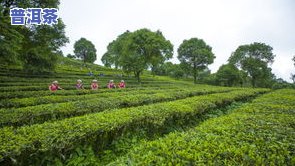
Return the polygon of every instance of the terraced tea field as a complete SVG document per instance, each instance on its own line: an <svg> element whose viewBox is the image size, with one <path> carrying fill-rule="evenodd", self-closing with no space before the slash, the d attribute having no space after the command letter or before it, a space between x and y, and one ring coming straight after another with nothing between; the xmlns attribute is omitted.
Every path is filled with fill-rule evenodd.
<svg viewBox="0 0 295 166"><path fill-rule="evenodd" d="M91 66L95 76L86 75L90 68L78 68L73 64L64 64L59 66L57 73L52 75L32 75L24 74L18 68L10 69L1 67L0 98L0 165L295 165L295 90L282 90L272 91L268 89L236 88L219 87L204 85L194 85L187 82L177 81L167 78L145 74L142 79L142 84L138 85L133 77L119 76L120 72ZM124 89L107 89L106 84L111 79L117 81L124 79L128 87ZM58 80L64 89L56 92L49 92L48 85L54 80ZM92 79L98 79L101 89L92 92L89 87ZM77 79L82 79L86 90L75 90L74 84ZM103 76L97 75L104 72Z"/></svg>

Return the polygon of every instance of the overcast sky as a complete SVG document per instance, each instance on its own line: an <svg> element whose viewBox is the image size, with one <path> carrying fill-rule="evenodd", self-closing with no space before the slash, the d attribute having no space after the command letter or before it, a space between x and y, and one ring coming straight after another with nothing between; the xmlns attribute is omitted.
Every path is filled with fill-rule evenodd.
<svg viewBox="0 0 295 166"><path fill-rule="evenodd" d="M147 28L153 31L159 30L163 32L164 36L174 45L174 57L171 62L178 63L177 56L177 49L184 39L188 39L195 37L203 39L207 44L211 46L216 57L213 64L209 66L212 72L216 72L221 65L226 63L232 52L236 50L239 45L249 44L255 42L263 42L273 47L273 52L276 56L272 68L277 77L290 81L290 74L295 72L295 68L291 59L295 54L295 0L61 0L59 12L61 17L66 25L66 34L71 41L62 50L66 56L68 53L73 54L73 44L82 37L84 37L92 42L95 46L97 50L97 64L102 64L100 60L102 55L106 52L107 45L119 35L128 30L133 31L143 28Z"/></svg>

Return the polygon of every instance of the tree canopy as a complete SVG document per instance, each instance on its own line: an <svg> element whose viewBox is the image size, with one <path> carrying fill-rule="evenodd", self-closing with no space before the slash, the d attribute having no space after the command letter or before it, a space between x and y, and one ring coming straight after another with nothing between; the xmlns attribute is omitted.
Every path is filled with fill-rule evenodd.
<svg viewBox="0 0 295 166"><path fill-rule="evenodd" d="M187 70L193 73L194 81L195 84L197 80L198 73L207 68L209 64L212 64L215 58L214 54L212 52L212 48L208 45L201 39L196 38L192 38L188 40L184 40L182 44L179 46L178 51L178 58L182 65L186 66Z"/></svg>
<svg viewBox="0 0 295 166"><path fill-rule="evenodd" d="M58 0L43 1L29 0L18 1L16 0L5 0L0 3L0 26L2 32L0 36L0 60L5 62L8 64L12 64L19 63L23 65L24 70L31 72L37 72L52 71L54 68L57 61L58 54L61 52L60 47L67 43L69 39L65 36L65 32L64 30L65 26L60 18L58 19L58 23L53 25L38 25L16 26L12 26L10 22L9 9L15 7L24 8L28 8L32 7L37 8L58 8L59 2Z"/></svg>
<svg viewBox="0 0 295 166"><path fill-rule="evenodd" d="M243 82L242 75L238 68L232 64L224 64L226 65L222 65L218 70L216 74L216 82L220 83L218 84L220 85L231 86L240 84L240 86Z"/></svg>
<svg viewBox="0 0 295 166"><path fill-rule="evenodd" d="M255 42L254 43L246 45L242 45L238 47L235 51L230 57L228 61L229 61L229 63L233 64L245 71L251 78L251 83L253 87L256 87L259 80L267 80L272 78L271 69L267 66L273 63L275 55L272 52L273 48L270 46L263 43L259 43ZM263 87L265 85L259 85Z"/></svg>
<svg viewBox="0 0 295 166"><path fill-rule="evenodd" d="M169 40L166 40L162 33L159 30L155 32L145 28L132 32L127 31L119 36L116 40L111 42L108 46L107 51L102 58L102 62L107 66L121 67L125 72L129 73L133 72L135 76L140 83L140 76L144 69L151 68L154 72L158 65L162 64L168 59L172 58L173 52L173 46Z"/></svg>
<svg viewBox="0 0 295 166"><path fill-rule="evenodd" d="M173 77L178 79L179 78L183 77L184 75L184 71L181 67L180 64L174 64L171 62L166 62L162 64L155 69L155 74L160 75L164 75Z"/></svg>
<svg viewBox="0 0 295 166"><path fill-rule="evenodd" d="M20 53L22 49L22 44L21 46L24 36L19 32L20 30L20 28L16 26L11 26L9 16L4 14L5 9L4 9L2 5L0 5L0 27L1 31L0 38L0 61L4 64L11 64L17 62L18 58L20 57Z"/></svg>
<svg viewBox="0 0 295 166"><path fill-rule="evenodd" d="M86 62L93 63L96 59L96 50L94 44L92 44L92 42L84 38L82 38L77 41L76 41L74 45L74 49L75 57L78 58L82 59L84 63Z"/></svg>
<svg viewBox="0 0 295 166"><path fill-rule="evenodd" d="M107 48L107 52L102 56L101 60L103 64L107 67L111 67L113 66L117 69L119 66L119 61L120 55L122 55L124 51L123 49L125 44L126 44L125 42L129 40L128 38L131 33L128 31L125 32L117 37L117 39L112 41L112 42L108 44Z"/></svg>

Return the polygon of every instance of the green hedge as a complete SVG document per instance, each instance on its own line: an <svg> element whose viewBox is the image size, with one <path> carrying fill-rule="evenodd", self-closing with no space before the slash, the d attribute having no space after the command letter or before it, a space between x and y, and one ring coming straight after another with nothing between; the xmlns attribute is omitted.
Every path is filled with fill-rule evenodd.
<svg viewBox="0 0 295 166"><path fill-rule="evenodd" d="M0 91L3 92L23 91L38 91L48 89L48 88L50 84L46 85L32 86L14 86L0 87ZM130 88L137 87L155 87L170 86L174 86L174 84L172 83L163 83L165 82L159 83L150 83L152 84L146 83L139 84L137 83L132 83L128 82L126 86L126 87ZM71 83L72 84L61 83L60 86L61 87L66 90L74 90L76 89L75 84ZM107 81L104 83L100 84L100 87L105 89L106 87L107 89ZM90 89L90 83L88 84L84 84L84 88L86 89Z"/></svg>
<svg viewBox="0 0 295 166"><path fill-rule="evenodd" d="M226 116L210 119L194 129L188 132L182 133L172 133L165 137L155 141L145 142L134 148L129 154L110 165L202 165L291 165L295 165L295 90L279 90L265 95L258 98L251 103L247 104L241 108L237 109L233 113Z"/></svg>
<svg viewBox="0 0 295 166"><path fill-rule="evenodd" d="M89 89L83 90L61 90L54 92L48 91L50 90L31 91L24 91L26 92L21 91L3 92L0 93L0 99L2 100L6 99L19 98L33 97L50 96L57 96L62 95L66 96L71 95L81 95L99 93L110 92L110 91L114 92L119 91L129 91L141 89L152 89L150 90L157 89L172 89L179 88L179 86L172 85L170 86L151 86L141 87L139 86L129 87L122 89L116 88L118 89L111 89L102 88L96 91L88 90ZM202 86L204 88L208 88L210 87Z"/></svg>
<svg viewBox="0 0 295 166"><path fill-rule="evenodd" d="M266 90L251 89L243 90L226 93L222 93L193 97L175 101L131 108L109 111L72 118L54 122L22 127L15 129L12 127L5 127L0 130L0 137L2 140L0 143L0 160L2 164L11 164L16 163L20 165L40 165L44 162L48 162L56 157L66 159L77 146L86 145L91 145L95 151L100 150L101 147L113 139L120 136L125 130L129 130L146 127L151 128L156 128L159 126L163 126L166 122L170 121L174 123L184 123L188 120L187 118L201 113L210 109L224 105L237 100L245 99L258 93L265 92Z"/></svg>
<svg viewBox="0 0 295 166"><path fill-rule="evenodd" d="M96 91L87 91L83 90L84 94L80 93L76 90L73 94L69 93L66 94L68 95L62 95L62 93L57 94L50 92L48 96L41 96L46 94L44 94L33 97L25 98L21 98L9 99L0 100L0 107L7 108L12 108L10 107L16 108L20 107L33 106L42 104L46 104L59 103L72 101L83 100L88 100L90 99L103 97L105 98L111 96L138 94L149 94L158 93L166 91L173 91L177 90L179 91L183 91L184 89L173 87L168 89L162 88L164 89L154 88L133 88L117 89L119 90L114 89L110 90L111 89L100 89Z"/></svg>
<svg viewBox="0 0 295 166"><path fill-rule="evenodd" d="M90 99L85 99L78 101L70 102L55 104L48 104L26 107L11 109L1 109L0 112L1 117L0 122L0 126L19 126L29 124L41 123L50 120L62 119L64 118L81 115L94 112L99 112L108 109L120 108L124 107L137 106L145 104L150 104L155 102L159 102L168 101L185 98L190 96L194 96L204 94L212 93L230 91L226 88L219 88L217 89L198 89L170 91L160 93L156 91L152 92L152 95L148 90L146 94L139 94L136 92L132 94L124 95L124 93L109 93L107 97L98 97Z"/></svg>
<svg viewBox="0 0 295 166"><path fill-rule="evenodd" d="M42 79L31 82L15 82L17 81L12 82L8 82L0 83L0 87L4 87L19 86L41 86L45 87L49 85L51 83L52 79L47 81L43 79L41 80ZM142 81L141 84L171 84L171 82L165 81ZM107 79L99 79L99 83L103 83L103 86L105 86L110 79L114 80L117 83L121 82L120 81L120 79L109 78ZM64 80L60 81L59 79L59 83L60 82L64 85L70 84L70 85L74 86L76 80ZM131 84L131 85L138 84L137 81L134 80L124 79L125 81L128 85ZM91 84L92 79L86 79L88 80L83 80L84 84L88 87L90 87L90 82Z"/></svg>

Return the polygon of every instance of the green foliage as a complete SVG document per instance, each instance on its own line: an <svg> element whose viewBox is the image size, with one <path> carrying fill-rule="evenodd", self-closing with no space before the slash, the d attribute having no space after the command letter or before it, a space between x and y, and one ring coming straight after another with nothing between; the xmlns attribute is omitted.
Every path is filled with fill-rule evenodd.
<svg viewBox="0 0 295 166"><path fill-rule="evenodd" d="M67 57L67 58L74 59L75 57L75 55L68 54Z"/></svg>
<svg viewBox="0 0 295 166"><path fill-rule="evenodd" d="M165 75L170 76L176 78L182 78L184 75L184 71L179 64L174 64L170 62L164 62L166 63L162 64L154 69L155 74L160 75Z"/></svg>
<svg viewBox="0 0 295 166"><path fill-rule="evenodd" d="M185 98L191 96L200 95L204 94L228 91L228 89L218 88L213 88L205 90L200 88L196 88L189 91L179 89L176 91L173 89L172 91L167 90L163 92L157 90L153 91L149 90L143 91L139 95L137 91L124 93L122 92L118 93L114 93L98 94L78 97L74 98L64 97L49 97L34 99L36 98L31 98L22 100L18 102L10 103L10 104L19 105L23 103L21 102L27 103L30 105L34 105L47 102L50 103L61 101L69 101L64 103L56 104L39 105L30 107L26 107L15 109L0 109L1 118L0 121L0 126L9 126L7 125L19 126L29 124L41 123L46 121L59 119L63 119L69 117L87 114L87 113L98 112L108 109L112 109L126 107L136 106L144 104L149 104L153 103ZM72 100L74 102L69 102Z"/></svg>
<svg viewBox="0 0 295 166"><path fill-rule="evenodd" d="M88 165L94 166L98 166L98 162L97 158L91 147L92 146L88 146L83 147L78 147L75 149L75 153L72 153L68 160L65 162L67 166L90 166ZM62 165L62 160L60 162ZM56 164L56 162L52 163L55 164Z"/></svg>
<svg viewBox="0 0 295 166"><path fill-rule="evenodd" d="M49 159L61 156L64 160L69 158L74 150L79 146L90 145L94 151L102 150L110 141L124 133L124 130L131 130L135 128L141 128L145 126L149 127L150 131L157 130L161 130L161 126L170 123L185 123L189 117L194 117L203 112L224 105L226 105L236 100L241 100L255 95L260 92L264 92L267 90L254 90L248 89L247 91L243 90L235 91L227 93L212 94L210 95L193 97L175 101L150 105L103 112L94 114L90 114L83 116L66 119L49 123L47 122L42 124L20 127L15 129L11 127L5 127L0 129L0 136L2 140L0 143L0 158L2 162L11 163L12 159L17 163L21 163L24 165L39 165L44 160L44 156ZM63 108L67 109L68 107Z"/></svg>
<svg viewBox="0 0 295 166"><path fill-rule="evenodd" d="M117 68L119 67L120 59L119 59L122 54L123 54L124 50L123 50L130 34L132 33L128 31L125 32L117 37L117 39L111 42L107 47L107 52L102 56L101 60L103 64L107 67L112 67L113 65L116 69Z"/></svg>
<svg viewBox="0 0 295 166"><path fill-rule="evenodd" d="M196 38L192 38L188 40L184 40L182 44L179 46L178 51L178 58L181 63L186 66L186 69L192 73L194 78L194 83L198 82L197 81L197 77L199 72L202 71L208 67L208 65L213 63L215 57L213 53L212 52L212 48L208 45L201 39Z"/></svg>
<svg viewBox="0 0 295 166"><path fill-rule="evenodd" d="M61 52L59 48L69 41L65 34L64 30L65 26L60 18L57 24L51 26L47 25L14 26L10 25L9 9L16 6L22 8L32 7L41 8L51 8L49 7L57 8L59 4L58 0L43 1L37 3L33 0L25 0L20 2L12 0L6 0L1 2L0 15L1 20L0 26L3 31L0 36L0 58L1 62L9 64L21 63L23 65L23 69L29 73L38 73L52 71L55 67L57 60L56 56Z"/></svg>
<svg viewBox="0 0 295 166"><path fill-rule="evenodd" d="M145 128L149 128L148 126L128 132L121 137L114 140L107 149L102 152L99 156L99 165L113 165L108 163L110 163L115 161L119 158L126 155L133 148L139 145L145 141L152 141L164 136L169 133L174 132L181 131L181 132L189 130L193 127L200 124L208 119L213 118L220 116L225 115L233 111L234 109L239 107L245 102L249 100L244 100L241 102L234 102L227 106L218 108L219 109L213 109L199 114L197 118L193 117L187 117L187 121L183 124L179 123L181 121L179 120L175 123L166 123L161 130L154 130L151 132Z"/></svg>
<svg viewBox="0 0 295 166"><path fill-rule="evenodd" d="M63 88L67 88L67 90L65 91L58 91L53 93L48 90L47 89L47 84L45 85L46 90L44 90L44 86L26 86L0 87L0 90L2 90L2 93L0 93L0 99L3 100L8 99L11 101L7 103L2 105L3 106L8 106L8 108L11 103L17 104L13 102L16 100L18 101L21 100L20 98L26 98L32 97L32 98L48 96L61 96L80 95L84 95L109 92L111 91L108 89L99 89L98 91L86 90L88 89L81 91L77 91L74 86L69 85L71 86L65 87L64 85ZM154 85L149 85L140 87L134 86L132 86L128 84L128 88L124 89L112 89L111 92L124 92L143 89L155 90L164 89L176 89L176 87L171 86L167 86L167 84L166 83L164 87L161 85L156 86ZM69 87L70 87L75 90L69 90ZM18 98L20 99L18 99L10 100L11 99L13 99L14 98ZM30 103L24 103L27 105ZM17 103L21 105L23 104ZM34 99L37 100L39 99Z"/></svg>
<svg viewBox="0 0 295 166"><path fill-rule="evenodd" d="M275 82L274 84L273 82L272 89L285 89L290 88L291 90L291 88L295 89L295 85L287 82L280 78L278 79L276 79Z"/></svg>
<svg viewBox="0 0 295 166"><path fill-rule="evenodd" d="M127 31L119 36L115 41L111 42L108 46L108 51L104 54L102 58L102 62L107 66L111 66L120 67L127 73L133 72L135 76L140 83L140 76L145 69L151 68L153 73L154 73L157 67L168 59L172 58L173 52L173 46L168 39L167 41L160 31L153 32L148 29L141 29L136 31L132 32Z"/></svg>
<svg viewBox="0 0 295 166"><path fill-rule="evenodd" d="M53 53L49 50L41 47L34 47L27 50L22 56L23 61L24 59L24 65L23 67L25 71L33 73L42 73L52 71L54 71L56 62L57 62L57 57L58 55Z"/></svg>
<svg viewBox="0 0 295 166"><path fill-rule="evenodd" d="M75 90L59 91L53 93L49 91L40 91L42 92L35 91L31 91L24 93L27 95L21 95L25 92L8 93L10 92L2 94L4 95L0 95L0 102L0 106L4 108L8 108L12 107L16 108L20 107L33 106L42 104L59 103L74 101L81 100L92 99L96 97L113 97L117 95L126 95L128 94L133 95L139 93L144 94L149 93L147 94L160 93L166 90L166 92L171 91L178 89L178 90L183 91L184 90L176 87L171 87L167 88L163 87L161 89L155 88L149 87L151 88L133 88L119 89L115 89L111 91L108 89L101 89L97 91L87 90L79 91Z"/></svg>
<svg viewBox="0 0 295 166"><path fill-rule="evenodd" d="M227 65L222 65L219 69L216 74L216 80L219 84L220 85L230 86L237 85L242 85L243 82L242 75L238 69L237 67L236 67L232 64L225 64Z"/></svg>
<svg viewBox="0 0 295 166"><path fill-rule="evenodd" d="M262 96L254 100L254 102L247 104L237 109L228 115L208 120L188 132L180 132L172 133L164 137L154 141L146 141L133 148L128 154L110 165L195 165L196 163L199 165L295 165L294 149L295 147L294 143L295 135L294 122L295 118L294 111L295 107L294 102L295 98L294 94L294 90L280 90Z"/></svg>
<svg viewBox="0 0 295 166"><path fill-rule="evenodd" d="M113 61L112 63L113 58L111 57L111 53L110 55L107 51L105 54L104 53L101 59L101 60L105 67L107 67L111 68L112 66ZM117 67L118 66L114 67L117 68Z"/></svg>
<svg viewBox="0 0 295 166"><path fill-rule="evenodd" d="M76 57L82 59L84 63L86 62L93 63L96 59L96 51L95 47L92 43L92 42L84 38L82 38L75 42L74 47L74 52Z"/></svg>
<svg viewBox="0 0 295 166"><path fill-rule="evenodd" d="M204 80L208 77L210 76L211 72L209 69L210 68L207 68L203 70L199 72L198 73L197 79L199 81L197 82L204 83Z"/></svg>
<svg viewBox="0 0 295 166"><path fill-rule="evenodd" d="M21 49L21 45L23 38L23 36L18 31L18 27L12 26L10 24L10 17L6 15L4 15L4 10L5 10L1 4L0 6L0 27L1 31L0 36L0 60L1 64L12 64L17 63L17 61L19 57Z"/></svg>
<svg viewBox="0 0 295 166"><path fill-rule="evenodd" d="M209 85L220 85L220 81L219 83L216 78L216 73L213 73L211 74L205 78L204 78L203 82Z"/></svg>
<svg viewBox="0 0 295 166"><path fill-rule="evenodd" d="M254 42L253 44L239 46L229 59L229 63L233 64L245 71L251 78L251 83L253 87L269 87L271 86L266 84L271 80L272 80L274 76L271 72L271 68L267 68L269 64L273 63L274 58L275 56L272 52L273 48L270 46L263 43L258 43Z"/></svg>

